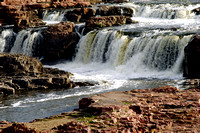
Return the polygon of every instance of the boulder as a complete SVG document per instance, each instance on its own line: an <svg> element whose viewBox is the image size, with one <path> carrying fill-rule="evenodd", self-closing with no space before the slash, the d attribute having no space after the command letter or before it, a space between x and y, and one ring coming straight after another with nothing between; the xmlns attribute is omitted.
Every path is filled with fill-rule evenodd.
<svg viewBox="0 0 200 133"><path fill-rule="evenodd" d="M130 16L132 17L133 13L134 12L132 8L128 7L113 6L103 6L99 7L99 9L97 10L97 14L103 16L117 15Z"/></svg>
<svg viewBox="0 0 200 133"><path fill-rule="evenodd" d="M46 61L50 61L64 58L67 59L71 60L75 52L76 45L80 39L78 35L74 32L75 28L75 24L72 22L61 22L61 23L54 25L49 26L44 32L43 34L44 38L44 44L45 48L44 53L44 57Z"/></svg>
<svg viewBox="0 0 200 133"><path fill-rule="evenodd" d="M65 18L69 21L76 22L83 22L89 19L90 17L95 16L96 12L96 10L92 8L80 8L82 9L78 8L80 9L75 9L71 11L69 11L65 14Z"/></svg>
<svg viewBox="0 0 200 133"><path fill-rule="evenodd" d="M182 74L186 77L200 77L200 68L199 70L200 66L200 35L196 35L188 44L185 48L184 53L185 51L184 64L184 74Z"/></svg>

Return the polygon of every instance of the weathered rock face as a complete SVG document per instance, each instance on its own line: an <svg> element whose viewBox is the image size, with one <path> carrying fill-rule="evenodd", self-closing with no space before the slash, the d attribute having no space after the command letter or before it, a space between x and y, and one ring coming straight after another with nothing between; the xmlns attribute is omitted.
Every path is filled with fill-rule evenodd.
<svg viewBox="0 0 200 133"><path fill-rule="evenodd" d="M133 9L132 9L128 7L111 6L102 6L98 8L100 9L97 10L97 14L98 14L102 16L119 15L130 16L134 15L133 14Z"/></svg>
<svg viewBox="0 0 200 133"><path fill-rule="evenodd" d="M47 30L44 31L44 36L45 56L44 54L45 60L54 60L63 58L67 59L71 59L73 56L75 51L76 45L77 44L79 40L79 36L74 32L75 24L71 22L62 22L60 23L55 25L49 26Z"/></svg>
<svg viewBox="0 0 200 133"><path fill-rule="evenodd" d="M88 20L86 22L86 27L85 31L91 31L91 30L100 28L105 27L115 26L122 25L128 23L130 23L130 17L122 16L103 16L99 17L92 17ZM132 21L132 23L137 23L134 21Z"/></svg>
<svg viewBox="0 0 200 133"><path fill-rule="evenodd" d="M68 1L70 0L4 0L1 2L0 3L0 27L3 23L8 24L14 24L15 26L15 31L17 32L22 29L32 27L30 28L35 27L46 25L45 24L41 19L42 9L49 8L58 8L56 7L64 8L81 7L85 7L90 5L90 2L87 2L87 0L80 0L76 1L72 0Z"/></svg>
<svg viewBox="0 0 200 133"><path fill-rule="evenodd" d="M24 56L20 54L14 54L16 55L10 54L1 54L0 57L0 75L10 76L19 75L30 75L38 73L41 73L43 70L43 66L40 61L36 58L32 58L27 56Z"/></svg>
<svg viewBox="0 0 200 133"><path fill-rule="evenodd" d="M200 66L200 35L196 35L198 36L195 36L189 44L185 47L185 51L184 66L184 76L187 77L200 77L200 68L199 70Z"/></svg>
<svg viewBox="0 0 200 133"><path fill-rule="evenodd" d="M36 90L53 89L66 88L64 89L71 88L77 86L81 86L92 85L90 84L84 83L80 83L78 82L77 84L73 82L69 79L70 75L72 75L71 73L63 71L56 69L48 68L44 68L40 61L36 58L32 58L21 54L0 54L0 96L3 95L13 94L19 92L26 90Z"/></svg>
<svg viewBox="0 0 200 133"><path fill-rule="evenodd" d="M43 26L47 23L42 22L42 20L38 18L37 14L35 13L37 12L27 10L25 6L21 5L9 5L11 6L6 6L2 8L0 12L2 12L3 16L2 14L1 19L2 19L4 23L9 24L14 24L14 30L17 32L22 29L28 28L30 27L34 27Z"/></svg>
<svg viewBox="0 0 200 133"><path fill-rule="evenodd" d="M65 14L65 18L69 21L76 22L83 22L87 20L91 17L95 15L96 14L96 10L92 8L82 8L80 9L75 9L71 11L69 11Z"/></svg>
<svg viewBox="0 0 200 133"><path fill-rule="evenodd" d="M73 0L52 0L52 2L51 6L55 8L62 8L77 7L85 7L90 6L90 4L89 0L75 0L77 1Z"/></svg>

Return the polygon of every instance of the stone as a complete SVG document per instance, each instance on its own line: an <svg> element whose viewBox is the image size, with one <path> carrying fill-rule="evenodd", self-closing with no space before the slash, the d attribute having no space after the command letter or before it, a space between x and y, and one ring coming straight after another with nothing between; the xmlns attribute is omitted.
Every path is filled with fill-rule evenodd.
<svg viewBox="0 0 200 133"><path fill-rule="evenodd" d="M43 65L42 64L37 58L33 58L26 56L25 56L21 54L2 54L1 52L0 57L0 72L1 76L3 75L7 75L11 76L16 75L30 75L34 73L41 73L43 69Z"/></svg>
<svg viewBox="0 0 200 133"><path fill-rule="evenodd" d="M21 54L5 54L1 53L0 56L0 91L1 95L4 95L15 94L15 92L33 90L55 89L66 89L78 86L88 86L93 84L85 83L76 83L71 81L70 79L71 73L56 69L50 68L44 68L42 64L37 58L31 57Z"/></svg>
<svg viewBox="0 0 200 133"><path fill-rule="evenodd" d="M126 24L127 21L126 20L130 17L122 16L102 16L100 17L90 17L90 19L86 21L85 31L87 32L92 30L94 29L98 29L104 27L118 26L121 25Z"/></svg>
<svg viewBox="0 0 200 133"><path fill-rule="evenodd" d="M1 94L6 95L15 94L15 89L7 85L0 85L0 93L3 93Z"/></svg>
<svg viewBox="0 0 200 133"><path fill-rule="evenodd" d="M83 22L89 19L90 17L95 16L96 12L96 10L92 8L80 8L82 9L78 8L80 9L75 9L71 11L69 11L65 14L65 18L69 21L76 22Z"/></svg>
<svg viewBox="0 0 200 133"><path fill-rule="evenodd" d="M199 70L200 66L200 35L196 35L188 44L185 48L184 51L185 54L184 59L184 72L183 76L186 77L194 78L196 77L200 77L200 68Z"/></svg>
<svg viewBox="0 0 200 133"><path fill-rule="evenodd" d="M134 12L132 8L127 7L113 6L100 6L98 10L97 9L97 14L103 16L118 15L128 16L132 17Z"/></svg>
<svg viewBox="0 0 200 133"><path fill-rule="evenodd" d="M179 91L179 89L175 87L169 86L165 86L161 87L152 89L152 91L157 92L171 93L174 93Z"/></svg>
<svg viewBox="0 0 200 133"><path fill-rule="evenodd" d="M49 26L44 32L43 34L44 38L44 47L45 45L44 54L44 59L47 61L51 61L61 59L66 59L71 60L73 56L75 53L76 45L78 42L80 38L79 37L74 30L75 30L75 24L72 22L61 22L61 23L54 25Z"/></svg>
<svg viewBox="0 0 200 133"><path fill-rule="evenodd" d="M19 133L17 132L22 133L35 133L39 132L35 129L31 129L26 126L23 124L13 123L12 126L10 126L6 128L3 129L1 133Z"/></svg>

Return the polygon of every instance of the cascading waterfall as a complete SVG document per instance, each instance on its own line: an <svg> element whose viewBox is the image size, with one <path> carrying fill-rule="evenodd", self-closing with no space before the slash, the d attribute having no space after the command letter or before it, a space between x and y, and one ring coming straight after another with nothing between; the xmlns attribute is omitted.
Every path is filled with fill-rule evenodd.
<svg viewBox="0 0 200 133"><path fill-rule="evenodd" d="M12 43L14 41L15 37L15 33L12 31L14 30L8 29L4 30L3 30L0 35L0 53L5 52L9 52L11 46L9 45L13 45L9 43Z"/></svg>
<svg viewBox="0 0 200 133"><path fill-rule="evenodd" d="M37 48L41 45L43 36L42 35L39 31L23 30L19 32L16 38L16 42L15 40L14 45L11 50L10 53L22 53L29 56L33 56L37 55L37 52L39 51L35 50L40 48Z"/></svg>
<svg viewBox="0 0 200 133"><path fill-rule="evenodd" d="M186 35L182 36L176 35L155 35L149 36L145 35L143 36L130 38L130 37L123 35L119 31L105 30L100 31L93 31L89 33L83 37L78 45L78 52L76 55L75 61L78 62L90 63L91 62L108 63L114 67L122 65L126 66L130 71L134 71L153 70L158 71L173 70L176 72L181 72L181 66L183 58L183 50L184 48L190 40L193 35Z"/></svg>
<svg viewBox="0 0 200 133"><path fill-rule="evenodd" d="M151 4L140 3L136 4L125 4L123 5L129 7L134 10L133 16L136 17L156 18L169 19L177 19L188 18L192 18L196 15L191 11L194 9L200 6L200 4L192 5L186 5L188 6L181 4L183 5L177 4Z"/></svg>
<svg viewBox="0 0 200 133"><path fill-rule="evenodd" d="M62 21L66 12L67 12L67 10L53 11L46 10L43 14L43 21Z"/></svg>

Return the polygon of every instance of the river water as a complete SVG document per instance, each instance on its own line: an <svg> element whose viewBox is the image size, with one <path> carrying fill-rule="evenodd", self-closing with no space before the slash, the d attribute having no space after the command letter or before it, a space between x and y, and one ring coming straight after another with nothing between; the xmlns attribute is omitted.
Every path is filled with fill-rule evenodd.
<svg viewBox="0 0 200 133"><path fill-rule="evenodd" d="M102 30L96 30L91 32L84 36L80 33L81 39L77 45L77 52L72 62L60 61L53 65L44 65L47 67L59 68L59 69L71 72L75 75L70 78L75 81L85 81L94 83L97 85L90 87L79 87L71 89L65 89L42 91L33 91L8 97L1 100L0 103L0 120L24 122L28 122L38 118L42 118L68 111L72 111L73 109L78 107L78 102L81 98L91 96L100 93L110 91L122 91L134 89L142 89L158 87L166 85L174 86L182 89L186 88L182 84L184 81L182 64L184 56L184 48L195 34L200 33L200 17L190 11L200 6L199 0L188 1L190 0L157 0L153 1L147 0L145 1L132 1L128 3L115 5L115 6L130 7L133 11L133 15L132 19L137 21L139 23L106 28ZM6 52L7 48L6 45L13 37L17 38L10 48L10 53L23 53L33 57L34 53L34 48L37 47L42 39L42 35L40 34L40 30L24 30L15 35L11 29L6 29L0 34L1 52ZM64 14L67 10L62 11L46 11L44 14L44 21L50 23L56 23L63 20ZM78 24L77 28L83 27L83 24Z"/></svg>

